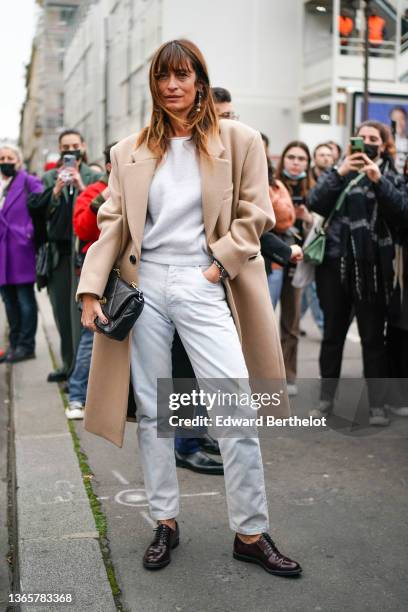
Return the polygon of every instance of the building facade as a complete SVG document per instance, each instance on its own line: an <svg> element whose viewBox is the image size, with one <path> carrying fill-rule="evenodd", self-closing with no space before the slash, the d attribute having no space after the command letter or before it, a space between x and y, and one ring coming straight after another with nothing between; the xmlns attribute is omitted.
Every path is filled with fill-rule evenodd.
<svg viewBox="0 0 408 612"><path fill-rule="evenodd" d="M68 35L69 43L59 55L59 67L64 73L50 80L49 67L44 71L44 33L37 36L38 61L43 79L41 87L46 94L48 109L36 109L41 116L34 125L41 134L43 152L55 145L55 131L65 126L79 129L87 140L90 160L101 161L104 145L138 130L147 123L150 113L150 97L148 87L148 67L155 49L166 40L185 37L197 43L207 60L212 85L225 87L231 91L235 110L242 120L270 136L272 154L277 157L289 139L302 138L311 146L328 139L334 139L344 146L356 119L354 97L363 91L365 22L363 10L366 0L260 0L211 0L205 4L188 0L83 0L75 13L81 17ZM408 0L370 0L370 4L387 26L384 38L369 57L370 91L383 96L408 96L408 20L404 18ZM346 42L339 32L339 16L349 15L353 28ZM33 125L32 113L36 101L27 99L27 124ZM66 4L43 0L43 5Z"/></svg>
<svg viewBox="0 0 408 612"><path fill-rule="evenodd" d="M150 114L150 97L148 87L148 66L154 52L163 41L183 37L191 39L201 48L208 64L212 85L225 87L232 92L235 109L242 121L254 126L273 137L277 152L288 139L297 136L299 121L299 59L301 43L301 14L298 0L288 0L284 3L274 0L225 0L218 2L199 3L188 0L100 0L90 8L86 18L77 30L65 56L64 67L65 95L65 124L82 130L87 140L91 159L100 159L104 145L141 129L146 123Z"/></svg>
<svg viewBox="0 0 408 612"><path fill-rule="evenodd" d="M58 151L57 141L59 132L63 129L64 121L65 87L63 77L63 62L66 49L70 42L79 11L84 9L84 2L80 0L37 0L40 10L35 37L33 42L31 58L26 74L26 98L21 112L20 135L20 143L25 161L30 170L41 173L48 156Z"/></svg>
<svg viewBox="0 0 408 612"><path fill-rule="evenodd" d="M313 145L330 137L345 145L349 134L362 117L360 105L364 84L364 44L366 25L364 10L367 0L302 0L303 38L301 65L299 135ZM395 99L401 98L402 104L408 95L408 21L404 18L408 7L408 0L369 0L369 12L375 11L377 21L385 27L377 41L371 40L374 35L369 24L369 84L370 98ZM348 38L342 36L339 26L339 15L349 19L352 29ZM369 105L370 118L376 118L373 105ZM380 119L386 123L391 121L384 113Z"/></svg>

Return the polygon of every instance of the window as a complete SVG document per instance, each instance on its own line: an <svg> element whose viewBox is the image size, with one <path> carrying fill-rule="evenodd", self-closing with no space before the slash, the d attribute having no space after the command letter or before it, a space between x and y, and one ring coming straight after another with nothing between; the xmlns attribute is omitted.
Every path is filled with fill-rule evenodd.
<svg viewBox="0 0 408 612"><path fill-rule="evenodd" d="M66 7L60 9L60 13L59 18L60 16L60 21L66 23L67 25L71 25L74 19L74 17L76 9L75 7Z"/></svg>

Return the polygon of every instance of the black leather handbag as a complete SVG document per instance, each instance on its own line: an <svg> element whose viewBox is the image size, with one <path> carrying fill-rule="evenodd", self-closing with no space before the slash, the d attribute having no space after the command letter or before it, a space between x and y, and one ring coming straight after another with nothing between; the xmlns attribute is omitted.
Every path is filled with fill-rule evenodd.
<svg viewBox="0 0 408 612"><path fill-rule="evenodd" d="M144 299L142 291L133 283L129 284L121 278L119 269L115 268L110 273L103 297L100 301L102 310L108 321L107 325L102 324L97 316L95 324L99 331L108 337L115 340L120 341L124 340L128 335L137 319L140 315L144 306Z"/></svg>
<svg viewBox="0 0 408 612"><path fill-rule="evenodd" d="M51 260L49 245L48 243L43 243L39 248L36 254L36 279L37 287L39 291L48 285L51 268Z"/></svg>

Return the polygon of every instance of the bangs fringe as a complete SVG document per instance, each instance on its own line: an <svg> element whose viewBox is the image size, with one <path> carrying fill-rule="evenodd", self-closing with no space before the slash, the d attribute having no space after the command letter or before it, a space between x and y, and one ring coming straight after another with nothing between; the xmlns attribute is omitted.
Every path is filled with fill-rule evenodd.
<svg viewBox="0 0 408 612"><path fill-rule="evenodd" d="M157 59L156 63L154 76L156 77L160 74L167 74L172 71L183 70L190 72L192 68L194 69L193 65L194 61L189 55L184 48L179 45L176 41L173 41L163 48Z"/></svg>

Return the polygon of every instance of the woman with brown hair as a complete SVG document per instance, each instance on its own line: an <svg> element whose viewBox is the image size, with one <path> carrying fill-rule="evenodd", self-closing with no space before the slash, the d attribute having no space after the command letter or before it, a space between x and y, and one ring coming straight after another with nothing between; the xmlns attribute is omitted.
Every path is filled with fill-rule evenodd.
<svg viewBox="0 0 408 612"><path fill-rule="evenodd" d="M87 252L78 290L83 302L83 325L95 331L95 317L106 321L97 298L102 297L110 269L117 263L125 280L138 283L145 296L145 306L128 340L115 342L98 333L95 338L85 415L85 428L122 445L130 376L137 407L138 438L151 517L159 523L153 540L142 559L146 569L158 569L170 563L170 551L179 543L179 530L176 520L180 507L174 453L174 440L158 432L157 379L171 379L171 342L176 328L200 383L253 378L284 378L284 368L262 258L259 254L259 236L273 226L274 218L269 199L265 154L259 133L236 121L219 121L215 112L205 60L197 47L187 40L176 40L162 45L154 55L150 69L150 88L154 104L150 124L138 135L124 139L111 150L112 168L109 183L111 198L101 208L97 217L102 236ZM280 575L300 574L301 566L280 553L268 534L268 516L261 453L257 436L218 438L223 459L230 526L235 531L234 558L260 564L266 571Z"/></svg>
<svg viewBox="0 0 408 612"><path fill-rule="evenodd" d="M390 423L384 405L389 402L388 391L384 382L388 375L387 356L385 342L385 327L387 312L393 290L394 278L393 260L395 253L393 230L407 214L407 200L401 177L396 172L393 159L395 147L387 126L376 121L366 121L357 128L356 135L364 139L364 152L351 154L350 150L339 167L326 174L310 193L308 201L311 209L327 218L333 210L343 193L344 201L334 215L328 228L324 260L316 269L317 292L324 317L324 329L320 355L321 389L319 407L312 411L312 415L321 416L332 411L338 380L340 376L344 344L353 312L356 317L362 346L364 377L368 379L369 421L370 425L385 426Z"/></svg>
<svg viewBox="0 0 408 612"><path fill-rule="evenodd" d="M296 244L302 245L307 229L312 221L312 217L306 206L306 197L314 182L311 172L311 156L307 145L301 141L292 141L284 149L278 165L276 175L289 192L295 209L295 224L281 237L290 245ZM280 293L281 311L280 320L281 342L288 386L288 395L297 395L296 381L297 373L297 355L301 310L301 297L302 289L293 286L292 282L296 267L296 263L289 263L283 270Z"/></svg>

